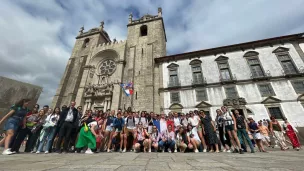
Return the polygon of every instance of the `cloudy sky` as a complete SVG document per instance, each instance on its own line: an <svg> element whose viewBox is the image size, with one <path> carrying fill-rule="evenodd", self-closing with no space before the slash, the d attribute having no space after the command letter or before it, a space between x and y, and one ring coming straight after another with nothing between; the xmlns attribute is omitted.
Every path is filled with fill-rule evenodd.
<svg viewBox="0 0 304 171"><path fill-rule="evenodd" d="M131 11L136 19L147 13L157 15L157 7L162 7L167 37L167 54L173 54L238 43L297 33L304 32L304 0L254 0L250 1L238 0L165 0L161 1L157 0L67 0L2 0L0 8L0 75L22 81L42 86L43 90L39 100L39 104L50 104L60 81L80 27L84 24L85 30L99 26L100 21L105 20L105 28L111 39L125 40L127 32L128 15Z"/></svg>

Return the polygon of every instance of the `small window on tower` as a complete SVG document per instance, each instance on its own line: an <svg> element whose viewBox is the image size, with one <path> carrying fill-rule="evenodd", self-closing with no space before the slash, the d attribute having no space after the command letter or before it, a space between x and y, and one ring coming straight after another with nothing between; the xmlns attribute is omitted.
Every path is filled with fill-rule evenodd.
<svg viewBox="0 0 304 171"><path fill-rule="evenodd" d="M83 47L84 48L88 47L90 39L88 38L84 40Z"/></svg>
<svg viewBox="0 0 304 171"><path fill-rule="evenodd" d="M144 25L140 27L140 36L147 36L148 30L147 26L145 25Z"/></svg>

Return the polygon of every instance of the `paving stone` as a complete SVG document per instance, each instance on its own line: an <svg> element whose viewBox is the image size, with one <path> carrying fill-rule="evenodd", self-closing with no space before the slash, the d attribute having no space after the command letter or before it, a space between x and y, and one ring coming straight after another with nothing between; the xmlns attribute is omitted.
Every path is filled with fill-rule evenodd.
<svg viewBox="0 0 304 171"><path fill-rule="evenodd" d="M78 154L38 154L19 154L8 156L0 155L0 171L12 171L16 170L37 171L48 171L69 170L78 171L82 170L89 171L97 170L105 171L128 170L133 171L142 170L146 170L150 171L155 170L159 171L164 170L171 170L180 171L193 170L216 171L255 171L259 170L280 171L303 171L304 165L303 159L304 157L304 151L298 151L300 152L290 151L286 152L280 151L275 151L268 153L245 154L245 155L226 153L215 154L203 153L144 153L100 153L92 155Z"/></svg>

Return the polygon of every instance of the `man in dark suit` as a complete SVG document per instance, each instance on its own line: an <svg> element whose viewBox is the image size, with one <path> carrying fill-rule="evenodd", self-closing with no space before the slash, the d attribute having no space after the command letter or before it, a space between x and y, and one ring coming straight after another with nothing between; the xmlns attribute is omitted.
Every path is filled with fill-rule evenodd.
<svg viewBox="0 0 304 171"><path fill-rule="evenodd" d="M60 127L59 136L56 146L56 151L60 153L61 151L61 144L64 137L63 153L64 151L64 153L68 152L68 147L73 129L75 128L75 122L77 121L78 115L78 111L75 107L76 103L75 102L71 102L71 104L69 107L62 111L58 122L58 126Z"/></svg>

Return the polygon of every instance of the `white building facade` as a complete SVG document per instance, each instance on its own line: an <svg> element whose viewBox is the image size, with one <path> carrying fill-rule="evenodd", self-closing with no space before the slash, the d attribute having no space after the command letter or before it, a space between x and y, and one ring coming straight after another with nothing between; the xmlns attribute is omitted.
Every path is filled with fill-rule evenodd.
<svg viewBox="0 0 304 171"><path fill-rule="evenodd" d="M256 120L267 119L271 116L275 116L279 120L285 117L291 122L300 127L304 127L304 110L303 106L304 102L304 34L296 34L285 36L227 46L180 54L156 58L155 61L162 72L162 84L163 88L158 89L160 96L163 101L162 106L165 113L172 111L187 113L191 110L203 110L210 114L214 119L216 115L216 110L225 105L232 109L238 109L247 117L251 116Z"/></svg>

